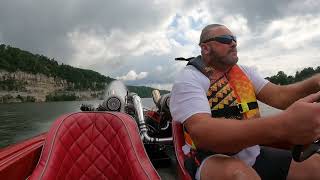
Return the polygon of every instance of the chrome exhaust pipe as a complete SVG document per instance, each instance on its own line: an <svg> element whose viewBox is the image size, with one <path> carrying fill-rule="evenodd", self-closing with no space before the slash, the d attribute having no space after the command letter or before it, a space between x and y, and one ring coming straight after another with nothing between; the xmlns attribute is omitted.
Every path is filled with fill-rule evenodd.
<svg viewBox="0 0 320 180"><path fill-rule="evenodd" d="M150 137L147 132L148 132L148 130L145 121L143 112L143 108L142 104L141 99L137 94L133 93L132 97L134 108L135 108L138 119L138 124L140 131L140 135L143 142L150 143L162 143L169 144L173 142L173 138L172 137L164 138L160 138Z"/></svg>

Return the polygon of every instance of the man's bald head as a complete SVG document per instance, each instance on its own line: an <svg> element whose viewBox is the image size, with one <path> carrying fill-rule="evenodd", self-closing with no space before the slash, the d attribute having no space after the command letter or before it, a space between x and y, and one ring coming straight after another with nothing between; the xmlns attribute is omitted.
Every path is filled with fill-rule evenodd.
<svg viewBox="0 0 320 180"><path fill-rule="evenodd" d="M211 30L217 27L223 26L225 25L217 24L212 24L208 25L204 28L203 29L201 33L200 38L199 45L203 42L212 37L212 34L210 32Z"/></svg>

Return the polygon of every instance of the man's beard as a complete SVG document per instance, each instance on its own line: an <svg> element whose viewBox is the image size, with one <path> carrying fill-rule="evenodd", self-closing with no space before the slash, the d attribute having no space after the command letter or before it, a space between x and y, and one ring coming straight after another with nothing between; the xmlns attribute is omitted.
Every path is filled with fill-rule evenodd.
<svg viewBox="0 0 320 180"><path fill-rule="evenodd" d="M231 49L226 56L222 56L217 53L214 49L211 49L211 51L209 55L211 62L210 64L214 67L221 69L220 68L226 69L224 68L229 68L235 65L238 61L238 57L232 57L230 53L231 53L235 50Z"/></svg>

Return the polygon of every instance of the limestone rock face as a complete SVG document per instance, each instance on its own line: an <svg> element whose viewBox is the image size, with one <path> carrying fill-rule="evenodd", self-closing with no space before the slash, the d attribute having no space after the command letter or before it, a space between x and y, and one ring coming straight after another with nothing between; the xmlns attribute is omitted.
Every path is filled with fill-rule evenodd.
<svg viewBox="0 0 320 180"><path fill-rule="evenodd" d="M13 83L14 88L9 88L4 86L0 87L0 103L13 102L21 102L25 98L32 98L33 96L35 102L41 102L46 101L46 97L47 95L55 93L68 95L73 94L77 97L77 100L85 100L96 99L103 94L103 91L91 91L90 89L85 91L71 91L68 89L73 89L74 84L66 81L66 80L56 77L49 77L43 74L33 74L25 72L20 71L12 72L8 72L0 69L0 82L9 82Z"/></svg>

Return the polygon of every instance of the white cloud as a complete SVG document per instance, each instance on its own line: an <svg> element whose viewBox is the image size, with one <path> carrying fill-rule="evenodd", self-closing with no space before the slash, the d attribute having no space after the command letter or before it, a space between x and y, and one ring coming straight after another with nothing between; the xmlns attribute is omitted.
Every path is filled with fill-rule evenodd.
<svg viewBox="0 0 320 180"><path fill-rule="evenodd" d="M161 72L163 69L163 67L159 65L157 66L156 67L156 71Z"/></svg>
<svg viewBox="0 0 320 180"><path fill-rule="evenodd" d="M294 16L285 18L280 20L274 21L268 26L266 32L262 35L268 38L272 38L271 43L279 45L287 49L293 49L306 46L312 41L316 39L320 40L320 15L312 16L314 15L307 15L305 16L298 16L300 17Z"/></svg>
<svg viewBox="0 0 320 180"><path fill-rule="evenodd" d="M251 32L250 28L248 26L248 22L246 18L239 14L235 15L229 15L223 18L223 24L224 24L233 32L239 36L244 35L252 33Z"/></svg>
<svg viewBox="0 0 320 180"><path fill-rule="evenodd" d="M146 86L161 90L166 90L171 91L173 84L171 83L164 83L158 84L160 83L154 84L156 83L149 83L151 84L146 84Z"/></svg>
<svg viewBox="0 0 320 180"><path fill-rule="evenodd" d="M148 74L148 72L140 72L138 75L134 70L130 70L126 75L118 77L116 77L116 79L121 80L127 81L138 80L146 78Z"/></svg>
<svg viewBox="0 0 320 180"><path fill-rule="evenodd" d="M264 76L269 76L274 75L279 71L283 71L287 74L294 75L297 70L301 70L306 67L315 67L320 65L320 56L318 52L318 48L320 41L320 21L319 19L320 15L305 15L303 16L290 16L269 22L264 29L246 34L243 34L242 38L245 42L239 41L239 51L240 63L252 66L256 66L262 74Z"/></svg>
<svg viewBox="0 0 320 180"><path fill-rule="evenodd" d="M71 58L70 64L80 67L86 67L99 64L108 64L112 67L120 65L115 58L130 59L127 57L134 56L138 57L143 56L149 54L149 56L158 56L164 54L168 54L171 50L171 46L169 40L166 36L166 31L161 31L146 33L140 33L132 35L128 35L124 31L120 30L113 30L109 35L103 34L98 34L96 31L92 30L88 32L82 32L77 30L68 34L70 44L73 48L74 52Z"/></svg>

